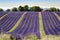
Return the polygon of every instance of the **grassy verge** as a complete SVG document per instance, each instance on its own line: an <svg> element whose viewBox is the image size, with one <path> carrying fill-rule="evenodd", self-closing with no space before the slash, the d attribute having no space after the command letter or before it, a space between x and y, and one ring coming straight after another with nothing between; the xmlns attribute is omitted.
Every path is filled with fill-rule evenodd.
<svg viewBox="0 0 60 40"><path fill-rule="evenodd" d="M60 40L60 36L52 35L45 35L44 37L39 40Z"/></svg>
<svg viewBox="0 0 60 40"><path fill-rule="evenodd" d="M17 40L9 34L1 33L0 36L0 40Z"/></svg>

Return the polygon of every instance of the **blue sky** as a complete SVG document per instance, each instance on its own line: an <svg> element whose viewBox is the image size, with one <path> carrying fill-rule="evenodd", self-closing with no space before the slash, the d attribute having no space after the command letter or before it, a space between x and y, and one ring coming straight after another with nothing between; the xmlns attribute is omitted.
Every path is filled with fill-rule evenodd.
<svg viewBox="0 0 60 40"><path fill-rule="evenodd" d="M29 5L30 7L33 6L40 6L42 8L46 8L53 7L60 8L60 0L0 0L0 8L6 9L14 7L18 7L19 5L24 6L25 5Z"/></svg>

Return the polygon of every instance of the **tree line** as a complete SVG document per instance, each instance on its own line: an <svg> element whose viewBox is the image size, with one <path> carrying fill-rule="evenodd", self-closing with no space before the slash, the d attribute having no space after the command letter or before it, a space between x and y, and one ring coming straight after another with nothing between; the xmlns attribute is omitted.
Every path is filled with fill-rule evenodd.
<svg viewBox="0 0 60 40"><path fill-rule="evenodd" d="M42 10L47 11L53 12L56 11L60 11L60 9L54 8L56 7L52 7L50 8L45 10L41 8L38 6L29 7L28 5L23 6L25 7L19 6L18 8L16 7L11 8L13 9L8 9L5 11L9 11L7 12L12 11L44 11ZM0 10L0 11L4 11L1 7Z"/></svg>

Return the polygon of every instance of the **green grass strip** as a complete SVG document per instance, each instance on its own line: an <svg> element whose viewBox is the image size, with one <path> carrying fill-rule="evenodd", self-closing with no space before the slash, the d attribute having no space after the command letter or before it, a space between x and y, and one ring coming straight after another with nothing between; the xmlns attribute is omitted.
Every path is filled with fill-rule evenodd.
<svg viewBox="0 0 60 40"><path fill-rule="evenodd" d="M0 16L0 20L1 20L7 15L9 14L6 14L4 15L1 17Z"/></svg>
<svg viewBox="0 0 60 40"><path fill-rule="evenodd" d="M56 16L59 21L60 21L60 16L56 13L53 14Z"/></svg>
<svg viewBox="0 0 60 40"><path fill-rule="evenodd" d="M42 39L45 35L44 29L43 26L42 15L40 11L39 13L39 22L40 34L40 35Z"/></svg>

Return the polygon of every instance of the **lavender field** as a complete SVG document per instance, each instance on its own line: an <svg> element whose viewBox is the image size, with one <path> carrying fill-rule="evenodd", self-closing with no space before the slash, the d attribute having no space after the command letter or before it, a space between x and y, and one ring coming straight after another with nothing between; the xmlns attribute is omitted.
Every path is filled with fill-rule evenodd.
<svg viewBox="0 0 60 40"><path fill-rule="evenodd" d="M38 38L36 40L40 40L41 38L43 38L44 35L48 36L47 35L52 35L52 36L60 36L60 12L29 12L27 11L27 12L0 12L0 17L1 19L0 19L0 35L1 33L9 34L13 36L16 38L16 40L23 40L24 38L29 38L29 36ZM48 37L47 40L48 40ZM31 35L32 35L32 36ZM43 39L44 40L44 39ZM46 39L45 40L46 40ZM53 40L54 40L54 39Z"/></svg>

